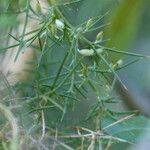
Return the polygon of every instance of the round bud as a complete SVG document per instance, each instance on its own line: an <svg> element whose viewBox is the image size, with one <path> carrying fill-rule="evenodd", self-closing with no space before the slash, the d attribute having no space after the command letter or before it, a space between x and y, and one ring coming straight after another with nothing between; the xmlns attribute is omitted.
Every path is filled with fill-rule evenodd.
<svg viewBox="0 0 150 150"><path fill-rule="evenodd" d="M62 30L63 30L65 26L63 21L59 19L56 19L55 22L57 29Z"/></svg>
<svg viewBox="0 0 150 150"><path fill-rule="evenodd" d="M95 53L93 49L83 49L79 50L78 48L78 51L81 55L89 57L87 56L93 56ZM97 54L101 54L103 51L103 50L99 48L100 49L97 49L95 50Z"/></svg>

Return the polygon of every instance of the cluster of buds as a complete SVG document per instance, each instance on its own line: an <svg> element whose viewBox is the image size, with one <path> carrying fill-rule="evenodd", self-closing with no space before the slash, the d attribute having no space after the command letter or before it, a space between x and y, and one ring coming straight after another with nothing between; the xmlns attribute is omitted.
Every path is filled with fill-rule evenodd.
<svg viewBox="0 0 150 150"><path fill-rule="evenodd" d="M90 18L87 22L85 28L85 32L89 30L95 23L94 24L93 18ZM95 40L95 44L102 42L103 38L103 31L100 31L97 35Z"/></svg>
<svg viewBox="0 0 150 150"><path fill-rule="evenodd" d="M53 14L53 13L52 11L53 16L52 14L52 21L50 21L50 24L48 30L49 28L48 32L50 29L51 34L57 39L59 39L61 36L62 38L62 36L64 32L65 25L63 19L61 19L57 17ZM39 1L40 0L37 0L37 2L35 6L35 11L38 15L42 15L42 7ZM44 37L46 33L45 30L41 35L41 37Z"/></svg>
<svg viewBox="0 0 150 150"><path fill-rule="evenodd" d="M87 57L92 56L96 54L100 54L104 51L103 50L102 48L98 48L98 49L93 50L95 49L83 49L79 50L78 48L78 52L82 55ZM97 35L94 43L97 44L101 42L102 42L103 38L103 31L100 31ZM86 26L85 27L85 32L89 30L87 29L89 29L94 25L93 20L91 17L87 22Z"/></svg>

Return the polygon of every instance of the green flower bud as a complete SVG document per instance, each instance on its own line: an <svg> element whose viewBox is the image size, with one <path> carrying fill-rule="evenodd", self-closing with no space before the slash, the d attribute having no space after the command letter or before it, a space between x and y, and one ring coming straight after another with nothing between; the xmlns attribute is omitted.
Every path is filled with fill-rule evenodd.
<svg viewBox="0 0 150 150"><path fill-rule="evenodd" d="M114 69L121 67L123 63L123 61L124 60L120 59L112 66Z"/></svg>
<svg viewBox="0 0 150 150"><path fill-rule="evenodd" d="M37 8L35 8L37 13L39 14L43 13L42 12L41 6L39 1L37 0L36 7Z"/></svg>
<svg viewBox="0 0 150 150"><path fill-rule="evenodd" d="M52 35L55 36L57 35L57 28L55 24L53 22L50 26L50 30Z"/></svg>
<svg viewBox="0 0 150 150"><path fill-rule="evenodd" d="M93 24L93 18L90 18L87 22L86 27L86 31L87 29L88 31L89 27L90 29Z"/></svg>
<svg viewBox="0 0 150 150"><path fill-rule="evenodd" d="M97 34L96 38L96 42L101 42L103 38L103 31L101 31Z"/></svg>
<svg viewBox="0 0 150 150"><path fill-rule="evenodd" d="M123 60L121 59L119 59L116 63L118 67L121 67L123 63Z"/></svg>

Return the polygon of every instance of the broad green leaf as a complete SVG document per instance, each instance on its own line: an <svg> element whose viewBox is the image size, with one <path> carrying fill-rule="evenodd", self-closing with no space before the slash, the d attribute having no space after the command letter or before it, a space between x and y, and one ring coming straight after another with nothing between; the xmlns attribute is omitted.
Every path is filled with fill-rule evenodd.
<svg viewBox="0 0 150 150"><path fill-rule="evenodd" d="M141 134L141 133L145 132L149 132L150 134L150 129L146 127L148 126L147 125L149 121L149 119L145 117L141 116L136 116L134 117L130 117L132 118L123 121L117 124L113 125L106 129L107 133L111 134L113 138L114 137L115 137L125 140L132 142L136 142L140 136ZM103 125L105 129L105 126L110 125L110 124L115 122L114 120L106 118L108 119L104 120Z"/></svg>

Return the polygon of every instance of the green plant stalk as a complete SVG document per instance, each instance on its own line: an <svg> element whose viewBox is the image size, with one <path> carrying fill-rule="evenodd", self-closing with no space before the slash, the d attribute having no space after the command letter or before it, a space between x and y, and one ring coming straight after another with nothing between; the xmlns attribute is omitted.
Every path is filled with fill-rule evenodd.
<svg viewBox="0 0 150 150"><path fill-rule="evenodd" d="M9 146L10 150L19 150L18 145L19 132L18 129L17 121L12 113L9 109L7 109L9 108L4 105L0 103L0 111L2 112L9 122L12 128L12 138L10 142L10 148Z"/></svg>

